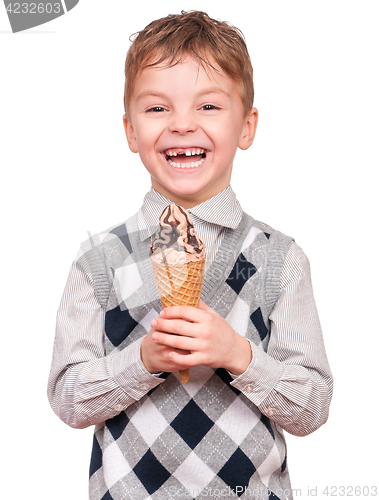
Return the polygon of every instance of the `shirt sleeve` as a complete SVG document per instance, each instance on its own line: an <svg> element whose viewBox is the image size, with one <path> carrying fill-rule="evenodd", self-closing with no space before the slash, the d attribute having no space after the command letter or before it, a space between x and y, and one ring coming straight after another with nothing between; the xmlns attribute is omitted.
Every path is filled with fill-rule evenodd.
<svg viewBox="0 0 379 500"><path fill-rule="evenodd" d="M55 413L68 425L75 428L83 428L100 423L115 416L127 407L144 396L147 392L161 383L163 379L149 373L143 365L140 354L141 338L121 351L106 356L104 348L104 329L105 311L96 298L92 277L75 261L71 269L57 315L57 323L52 362L48 386L48 398Z"/></svg>
<svg viewBox="0 0 379 500"><path fill-rule="evenodd" d="M269 318L271 325L271 332L267 353L251 342L252 360L246 371L230 383L242 392L267 416L291 434L302 436L309 434L321 426L327 420L332 393L333 381L325 350L321 328L312 290L309 261L299 246L293 242L286 257L282 272L280 286L281 292Z"/></svg>

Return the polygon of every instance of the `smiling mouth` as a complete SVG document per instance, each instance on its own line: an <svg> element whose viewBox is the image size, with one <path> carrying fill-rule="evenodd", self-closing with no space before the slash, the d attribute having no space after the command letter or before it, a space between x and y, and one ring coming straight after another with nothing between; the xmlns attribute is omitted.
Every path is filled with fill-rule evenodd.
<svg viewBox="0 0 379 500"><path fill-rule="evenodd" d="M204 161L206 157L206 150L199 148L193 147L195 148L174 148L165 150L163 153L165 156L166 160L171 166L184 169L195 168L199 167Z"/></svg>

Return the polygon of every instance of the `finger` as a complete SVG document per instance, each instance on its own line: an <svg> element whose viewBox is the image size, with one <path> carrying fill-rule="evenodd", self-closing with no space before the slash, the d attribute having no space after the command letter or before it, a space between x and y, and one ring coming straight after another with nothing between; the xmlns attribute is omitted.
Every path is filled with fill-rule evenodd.
<svg viewBox="0 0 379 500"><path fill-rule="evenodd" d="M186 321L195 322L199 322L203 313L197 308L188 306L174 306L163 309L161 312L160 315L161 318L170 319L182 319Z"/></svg>
<svg viewBox="0 0 379 500"><path fill-rule="evenodd" d="M158 332L155 332L152 337L152 340L156 343L164 346L181 350L186 351L194 350L196 348L196 344L192 338L186 337Z"/></svg>
<svg viewBox="0 0 379 500"><path fill-rule="evenodd" d="M184 368L188 368L196 366L202 363L199 362L199 357L197 353L193 353L185 355L183 355L173 351L169 353L169 359L176 365L181 366Z"/></svg>
<svg viewBox="0 0 379 500"><path fill-rule="evenodd" d="M157 331L164 332L177 335L191 337L196 336L196 330L197 325L191 322L186 321L181 319L163 319L159 318L152 321L151 326Z"/></svg>

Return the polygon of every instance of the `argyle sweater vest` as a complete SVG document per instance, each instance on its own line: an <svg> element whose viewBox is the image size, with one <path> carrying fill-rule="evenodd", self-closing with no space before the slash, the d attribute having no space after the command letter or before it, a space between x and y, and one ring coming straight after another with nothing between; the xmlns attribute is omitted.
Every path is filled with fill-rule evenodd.
<svg viewBox="0 0 379 500"><path fill-rule="evenodd" d="M285 442L282 429L267 417L241 392L231 385L232 377L226 370L199 366L191 368L188 386L183 384L178 373L165 373L159 376L163 381L140 399L103 424L96 426L90 468L90 500L131 500L218 497L291 500ZM225 318L237 332L266 352L270 334L269 315L278 297L282 266L292 239L243 213L242 221L236 229L228 229L212 264L204 276L202 300ZM149 239L142 241L135 216L125 223L88 241L80 261L91 272L97 298L106 311L104 344L106 356L126 348L149 332L151 320L159 314L161 307L148 254Z"/></svg>

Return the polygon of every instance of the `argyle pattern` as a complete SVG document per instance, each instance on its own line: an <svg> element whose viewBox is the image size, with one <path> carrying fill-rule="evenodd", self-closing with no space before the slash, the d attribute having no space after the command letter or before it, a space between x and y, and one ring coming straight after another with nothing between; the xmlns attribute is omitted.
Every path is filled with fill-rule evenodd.
<svg viewBox="0 0 379 500"><path fill-rule="evenodd" d="M191 368L189 385L182 384L179 373L166 373L160 376L164 381L139 400L95 429L90 469L90 500L165 500L173 498L197 498L212 497L271 499L291 499L286 456L286 447L282 430L272 422L242 393L231 385L232 378L226 370L200 366ZM276 238L284 256L290 240L276 234L271 238L273 230L245 215L237 234L232 230L204 279L202 299L211 307L224 316L235 330L261 348L267 350L269 329L266 286L269 281L270 291L276 288L280 273L271 270L268 256L272 250L272 241ZM123 349L145 335L150 329L150 322L159 312L161 307L147 257L147 243L139 241L137 232L127 225L117 227L84 250L88 265L97 271L99 295L105 302L104 290L108 290L105 330L105 348L107 354Z"/></svg>

